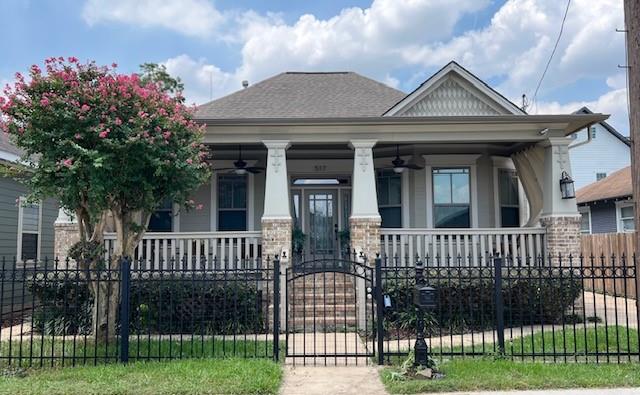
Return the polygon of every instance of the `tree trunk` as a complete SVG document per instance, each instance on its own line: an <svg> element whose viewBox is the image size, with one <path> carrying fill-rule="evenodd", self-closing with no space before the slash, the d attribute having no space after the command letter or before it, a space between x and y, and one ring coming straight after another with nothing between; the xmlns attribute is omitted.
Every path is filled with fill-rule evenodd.
<svg viewBox="0 0 640 395"><path fill-rule="evenodd" d="M91 287L94 297L94 301L92 319L94 336L97 343L113 343L116 336L116 322L118 319L118 309L120 297L119 283L113 273L101 276L98 272L92 280Z"/></svg>

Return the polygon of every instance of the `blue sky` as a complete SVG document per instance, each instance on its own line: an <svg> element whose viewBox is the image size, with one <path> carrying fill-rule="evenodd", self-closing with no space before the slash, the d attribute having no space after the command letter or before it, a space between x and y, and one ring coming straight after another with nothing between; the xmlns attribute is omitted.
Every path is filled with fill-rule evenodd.
<svg viewBox="0 0 640 395"><path fill-rule="evenodd" d="M0 83L11 82L16 71L22 71L49 56L75 56L83 60L91 59L103 64L118 63L122 72L134 72L143 61L165 63L170 71L184 80L188 100L200 103L239 89L244 78L253 83L284 70L353 70L408 92L450 60L456 60L518 104L524 92L530 99L555 42L566 3L562 0L360 0L356 1L160 0L3 0L0 4L5 40L0 41ZM611 123L623 133L628 134L625 76L617 64L624 64L624 37L614 29L623 27L622 0L572 0L564 33L536 100L528 109L533 113L570 112L585 104L595 111L612 114Z"/></svg>

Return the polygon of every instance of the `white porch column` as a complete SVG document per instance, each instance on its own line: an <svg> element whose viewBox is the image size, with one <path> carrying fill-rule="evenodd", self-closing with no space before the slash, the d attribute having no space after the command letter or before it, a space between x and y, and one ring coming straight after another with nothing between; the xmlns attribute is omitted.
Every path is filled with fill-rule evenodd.
<svg viewBox="0 0 640 395"><path fill-rule="evenodd" d="M568 262L568 256L572 255L576 259L580 254L580 215L577 209L576 199L562 199L560 187L560 180L564 171L571 176L571 166L568 148L570 140L563 136L549 138L540 144L544 149L544 174L542 183L543 197L543 207L540 219L541 224L547 229L546 240L547 254L552 255L554 264L558 262L558 256L562 254L563 262Z"/></svg>
<svg viewBox="0 0 640 395"><path fill-rule="evenodd" d="M352 186L352 207L350 221L350 230L351 246L358 254L362 252L369 257L371 263L380 249L380 229L381 219L378 209L376 182L372 148L376 145L376 140L352 140L350 144L354 151Z"/></svg>
<svg viewBox="0 0 640 395"><path fill-rule="evenodd" d="M286 150L291 142L284 140L267 140L262 142L268 148L263 216L261 220L262 228L262 255L266 258L271 258L279 254L284 265L288 262L290 256L291 244L292 220L290 210L289 190L286 159Z"/></svg>

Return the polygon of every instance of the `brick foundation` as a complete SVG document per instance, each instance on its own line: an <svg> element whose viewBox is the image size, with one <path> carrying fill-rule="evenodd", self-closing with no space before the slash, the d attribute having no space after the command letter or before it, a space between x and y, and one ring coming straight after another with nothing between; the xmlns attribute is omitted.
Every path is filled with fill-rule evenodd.
<svg viewBox="0 0 640 395"><path fill-rule="evenodd" d="M380 231L381 219L377 218L362 218L352 217L350 220L350 235L351 249L356 251L358 254L361 250L370 260L368 261L372 263L376 256L376 254L380 254Z"/></svg>
<svg viewBox="0 0 640 395"><path fill-rule="evenodd" d="M61 262L66 260L68 251L70 247L79 241L79 231L77 223L67 222L63 222L59 223L54 223L54 256L58 258Z"/></svg>
<svg viewBox="0 0 640 395"><path fill-rule="evenodd" d="M271 260L275 255L279 256L286 252L286 258L290 258L291 250L292 226L292 219L264 219L261 221L262 227L262 258ZM288 262L290 259L283 259L283 263Z"/></svg>
<svg viewBox="0 0 640 395"><path fill-rule="evenodd" d="M546 228L545 245L546 243L546 255L551 255L553 264L559 264L558 256L562 255L562 260L568 262L569 255L575 258L579 257L581 253L580 234L580 216L555 216L551 217L542 217L540 220L542 226Z"/></svg>

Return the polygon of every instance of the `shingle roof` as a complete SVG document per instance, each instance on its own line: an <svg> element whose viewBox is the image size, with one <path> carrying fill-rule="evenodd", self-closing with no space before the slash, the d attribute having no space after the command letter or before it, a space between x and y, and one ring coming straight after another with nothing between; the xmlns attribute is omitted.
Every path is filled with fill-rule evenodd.
<svg viewBox="0 0 640 395"><path fill-rule="evenodd" d="M600 124L614 136L624 143L628 146L631 146L630 139L625 136L624 136L620 133L612 126L605 121L601 121ZM588 107L584 106L575 112L577 114L583 113L581 114L593 114L593 113Z"/></svg>
<svg viewBox="0 0 640 395"><path fill-rule="evenodd" d="M353 72L284 72L229 95L202 105L198 107L196 117L202 119L279 118L338 118L379 116L404 97L405 93Z"/></svg>
<svg viewBox="0 0 640 395"><path fill-rule="evenodd" d="M631 170L630 166L617 171L598 181L580 188L576 193L576 197L579 204L608 199L612 199L624 197L632 195Z"/></svg>

